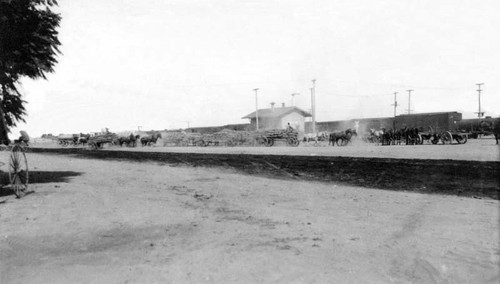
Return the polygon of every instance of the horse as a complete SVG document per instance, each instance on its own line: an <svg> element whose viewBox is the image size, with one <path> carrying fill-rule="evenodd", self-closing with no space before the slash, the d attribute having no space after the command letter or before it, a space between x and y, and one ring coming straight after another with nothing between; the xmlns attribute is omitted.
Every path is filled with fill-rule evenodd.
<svg viewBox="0 0 500 284"><path fill-rule="evenodd" d="M398 131L394 131L393 129L388 130L390 131L385 131L382 135L382 142L381 140L382 145L396 145L396 141L400 139L400 138L397 137L399 136Z"/></svg>
<svg viewBox="0 0 500 284"><path fill-rule="evenodd" d="M323 132L313 133L308 133L304 135L303 143L304 142L309 142L313 141L316 143L318 143L320 141L324 141L328 139L328 133L325 131L321 131Z"/></svg>
<svg viewBox="0 0 500 284"><path fill-rule="evenodd" d="M350 129L348 129L344 131L336 131L329 134L329 145L331 144L333 147L336 143L339 146L346 146L350 141L353 135L354 135L358 136L356 131L349 128ZM338 142L341 141L340 143Z"/></svg>
<svg viewBox="0 0 500 284"><path fill-rule="evenodd" d="M80 145L85 146L88 142L88 141L90 138L90 134L86 134L80 133L80 136L77 138L76 145Z"/></svg>
<svg viewBox="0 0 500 284"><path fill-rule="evenodd" d="M412 145L419 144L421 143L420 139L419 132L418 128L406 128L406 127L402 129L402 133L405 139L406 145Z"/></svg>
<svg viewBox="0 0 500 284"><path fill-rule="evenodd" d="M341 146L342 145L345 146L350 142L351 142L352 135L357 136L357 131L350 128L345 131L345 134L342 138L341 136L342 142Z"/></svg>
<svg viewBox="0 0 500 284"><path fill-rule="evenodd" d="M376 143L377 145L382 142L383 144L383 136L385 132L385 129L383 128L380 130L370 129L370 133L369 140Z"/></svg>
<svg viewBox="0 0 500 284"><path fill-rule="evenodd" d="M135 137L132 133L127 137L128 136L123 136L118 138L118 143L122 148L124 144L125 145L128 147L135 147L137 144L137 140L140 139L140 135L135 135Z"/></svg>
<svg viewBox="0 0 500 284"><path fill-rule="evenodd" d="M340 131L334 131L329 134L329 145L335 146L336 143L339 147L340 146L338 142L340 140L342 140L342 138L345 134L344 132Z"/></svg>
<svg viewBox="0 0 500 284"><path fill-rule="evenodd" d="M153 143L156 143L159 138L163 138L162 137L160 133L155 133L150 136L145 136L140 138L140 139L142 146L149 146Z"/></svg>

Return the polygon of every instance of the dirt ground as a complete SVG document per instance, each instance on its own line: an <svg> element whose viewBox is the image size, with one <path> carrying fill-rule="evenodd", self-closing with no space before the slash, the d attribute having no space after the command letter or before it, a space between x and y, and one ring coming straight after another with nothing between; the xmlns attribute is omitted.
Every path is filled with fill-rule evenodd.
<svg viewBox="0 0 500 284"><path fill-rule="evenodd" d="M229 169L196 167L150 162L85 159L74 156L28 153L32 193L19 200L4 191L0 196L0 283L404 283L498 283L500 279L500 217L498 200L392 191L347 186L331 183L279 179L249 175ZM0 160L4 161L8 158L2 153Z"/></svg>

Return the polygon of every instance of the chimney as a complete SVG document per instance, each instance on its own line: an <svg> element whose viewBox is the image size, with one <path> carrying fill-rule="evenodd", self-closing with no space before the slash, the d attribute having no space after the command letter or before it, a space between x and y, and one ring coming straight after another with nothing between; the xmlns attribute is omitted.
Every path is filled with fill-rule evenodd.
<svg viewBox="0 0 500 284"><path fill-rule="evenodd" d="M285 107L285 103L283 101L282 106L284 109Z"/></svg>
<svg viewBox="0 0 500 284"><path fill-rule="evenodd" d="M272 102L270 103L272 111L274 111L275 107L274 109L275 102Z"/></svg>

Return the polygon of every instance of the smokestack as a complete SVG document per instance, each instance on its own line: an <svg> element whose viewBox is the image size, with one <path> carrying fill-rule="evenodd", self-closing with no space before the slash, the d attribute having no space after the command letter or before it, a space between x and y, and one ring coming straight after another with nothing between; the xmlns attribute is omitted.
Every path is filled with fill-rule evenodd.
<svg viewBox="0 0 500 284"><path fill-rule="evenodd" d="M282 107L285 108L285 103L282 103Z"/></svg>
<svg viewBox="0 0 500 284"><path fill-rule="evenodd" d="M272 102L270 103L272 111L274 111L275 107L274 109L275 102Z"/></svg>

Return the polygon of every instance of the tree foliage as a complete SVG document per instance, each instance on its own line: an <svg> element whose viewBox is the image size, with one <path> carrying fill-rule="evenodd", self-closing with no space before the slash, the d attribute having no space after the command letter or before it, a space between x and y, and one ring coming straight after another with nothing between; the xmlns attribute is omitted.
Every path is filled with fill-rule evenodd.
<svg viewBox="0 0 500 284"><path fill-rule="evenodd" d="M1 109L4 113L4 119L0 119L0 130L4 131L9 127L15 126L17 121L24 121L23 117L26 116L25 103L18 89L19 81L22 77L28 77L32 79L46 78L46 74L54 71L54 67L57 62L56 56L60 53L59 48L58 29L61 19L60 15L51 10L58 2L54 0L0 0L0 61Z"/></svg>

